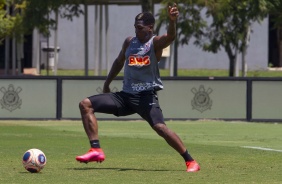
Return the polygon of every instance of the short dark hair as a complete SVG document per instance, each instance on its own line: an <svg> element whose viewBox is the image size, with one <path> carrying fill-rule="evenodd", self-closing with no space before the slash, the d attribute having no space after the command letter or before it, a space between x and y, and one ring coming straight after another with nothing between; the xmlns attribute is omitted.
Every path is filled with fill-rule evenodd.
<svg viewBox="0 0 282 184"><path fill-rule="evenodd" d="M142 12L144 13L140 13L135 17L135 21L144 21L142 22L146 25L151 25L153 24L154 26L155 22L155 19L152 13L148 12Z"/></svg>

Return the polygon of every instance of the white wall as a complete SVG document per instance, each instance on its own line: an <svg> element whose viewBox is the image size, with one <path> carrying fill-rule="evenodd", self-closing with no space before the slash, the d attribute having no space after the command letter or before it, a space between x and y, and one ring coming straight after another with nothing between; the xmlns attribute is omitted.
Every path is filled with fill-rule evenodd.
<svg viewBox="0 0 282 184"><path fill-rule="evenodd" d="M84 17L80 16L79 18L74 18L72 22L65 19L59 19L58 36L58 45L61 49L59 55L59 59L58 68L65 69L84 69ZM135 35L133 26L135 17L141 10L141 6L123 6L111 5L109 8L109 61L112 63L117 56L121 48L121 46L126 37ZM216 54L205 52L195 46L190 41L189 45L179 47L178 66L179 68L192 69L209 68L207 69L229 69L229 60L226 53L222 50ZM268 22L266 18L261 24L255 23L252 28L254 31L251 35L251 39L246 59L250 70L267 69L268 63ZM93 70L95 65L94 48L94 6L89 6L88 10L89 14L89 68ZM106 69L105 52L105 43L103 43L101 51L103 55L103 68ZM54 44L53 32L50 41L50 45ZM158 10L159 6L155 6L155 14ZM161 30L163 34L166 30ZM241 61L241 56L239 56L239 61ZM166 67L168 67L168 63L166 63Z"/></svg>

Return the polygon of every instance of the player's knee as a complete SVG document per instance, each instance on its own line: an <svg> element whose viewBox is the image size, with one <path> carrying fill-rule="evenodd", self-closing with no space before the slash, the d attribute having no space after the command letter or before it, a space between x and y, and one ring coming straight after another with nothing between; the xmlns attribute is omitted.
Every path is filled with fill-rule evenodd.
<svg viewBox="0 0 282 184"><path fill-rule="evenodd" d="M168 129L166 125L162 123L159 123L155 125L154 124L153 128L157 133L159 136L164 137L167 135L167 131Z"/></svg>
<svg viewBox="0 0 282 184"><path fill-rule="evenodd" d="M82 112L84 109L84 111L90 108L91 108L91 103L89 99L87 98L83 100L79 103L79 108Z"/></svg>

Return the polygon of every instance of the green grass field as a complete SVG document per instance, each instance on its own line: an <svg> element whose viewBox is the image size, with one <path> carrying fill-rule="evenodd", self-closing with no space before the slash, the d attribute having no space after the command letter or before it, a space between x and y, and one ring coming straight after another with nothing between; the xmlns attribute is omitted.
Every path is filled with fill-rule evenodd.
<svg viewBox="0 0 282 184"><path fill-rule="evenodd" d="M50 183L54 184L65 183L122 184L158 184L217 183L244 183L248 184L252 183L277 184L282 182L282 124L270 123L256 123L213 121L173 121L167 122L168 126L180 136L192 155L201 164L201 171L196 173L186 173L184 162L178 153L171 148L143 121L99 121L100 141L106 155L106 160L102 163L93 163L83 164L76 162L75 156L85 153L89 148L89 144L80 121L0 121L0 183L6 184L19 183ZM47 163L44 169L39 173L29 173L23 167L21 162L24 152L31 148L39 148L46 154ZM271 150L264 150L244 148L244 146L268 148Z"/></svg>
<svg viewBox="0 0 282 184"><path fill-rule="evenodd" d="M224 70L198 69L189 69L191 70L185 69L178 69L177 74L177 76L182 77L211 77L209 76L218 77L227 77L229 76L229 72L228 70ZM267 70L253 70L247 72L247 77L282 77L282 71L280 70L275 71ZM63 70L59 69L57 72L58 77L59 76L84 76L86 71L82 70ZM170 76L170 71L167 69L160 69L160 75L163 77ZM47 70L41 70L41 71L40 75L45 76L47 75ZM88 76L94 76L94 70L89 70L88 72ZM54 74L55 73L50 70L48 74L48 75L53 76ZM108 72L104 71L102 71L102 76L106 76ZM119 73L119 76L123 76L123 72ZM238 76L241 76L241 72L240 75Z"/></svg>

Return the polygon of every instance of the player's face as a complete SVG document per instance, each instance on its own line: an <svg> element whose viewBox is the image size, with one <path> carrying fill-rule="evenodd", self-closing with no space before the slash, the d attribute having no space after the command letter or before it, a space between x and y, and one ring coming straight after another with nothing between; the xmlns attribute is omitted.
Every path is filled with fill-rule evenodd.
<svg viewBox="0 0 282 184"><path fill-rule="evenodd" d="M144 25L143 21L136 21L134 25L135 29L136 36L142 44L142 42L147 42L151 37L151 26L145 25Z"/></svg>

